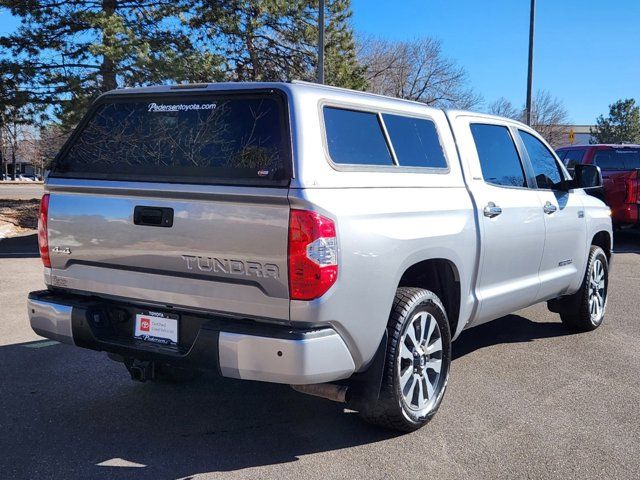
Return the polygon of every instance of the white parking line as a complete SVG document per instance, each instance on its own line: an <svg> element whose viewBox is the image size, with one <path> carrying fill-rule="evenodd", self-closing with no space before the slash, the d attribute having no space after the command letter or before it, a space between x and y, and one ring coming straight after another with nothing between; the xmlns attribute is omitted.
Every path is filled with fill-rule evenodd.
<svg viewBox="0 0 640 480"><path fill-rule="evenodd" d="M40 348L47 347L59 344L59 342L51 340L40 340L42 341L37 341L24 344L22 346L26 348Z"/></svg>

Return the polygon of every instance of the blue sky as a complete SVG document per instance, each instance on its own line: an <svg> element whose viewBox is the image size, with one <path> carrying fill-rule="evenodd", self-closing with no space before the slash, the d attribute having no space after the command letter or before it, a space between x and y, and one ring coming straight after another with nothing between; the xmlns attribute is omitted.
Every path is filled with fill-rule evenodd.
<svg viewBox="0 0 640 480"><path fill-rule="evenodd" d="M537 0L534 89L545 89L563 101L573 123L591 124L599 114L607 114L609 104L620 98L634 98L640 102L640 0ZM524 104L526 88L526 73L529 9L530 0L352 0L354 28L360 32L400 40L432 35L442 41L444 53L467 70L471 86L489 103L503 96L518 106ZM0 13L0 33L5 33L15 27L15 21L5 13Z"/></svg>
<svg viewBox="0 0 640 480"><path fill-rule="evenodd" d="M536 31L534 77L534 90L545 89L563 101L572 122L579 124L593 124L597 115L608 113L608 105L620 98L634 98L640 103L640 0L536 0ZM444 53L467 70L471 86L484 97L487 103L503 96L519 106L525 104L526 86L529 13L530 0L352 0L354 27L360 32L401 40L430 35L442 41Z"/></svg>

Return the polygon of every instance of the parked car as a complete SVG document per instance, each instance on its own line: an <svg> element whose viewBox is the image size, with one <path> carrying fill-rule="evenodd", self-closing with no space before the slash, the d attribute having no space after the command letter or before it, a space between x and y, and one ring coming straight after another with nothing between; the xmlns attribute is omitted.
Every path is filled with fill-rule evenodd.
<svg viewBox="0 0 640 480"><path fill-rule="evenodd" d="M558 149L557 153L571 173L576 164L595 165L602 169L604 198L607 204L611 207L613 223L616 227L640 225L640 198L639 194L640 186L640 178L638 174L640 167L640 145L629 145L598 144L592 145L566 147Z"/></svg>
<svg viewBox="0 0 640 480"><path fill-rule="evenodd" d="M597 167L577 164L573 180L547 143L532 128L509 119L461 111L442 111L419 103L319 85L296 83L237 83L116 90L100 97L60 152L45 183L38 233L47 289L29 294L28 309L32 329L40 335L84 348L108 352L110 358L122 362L135 380L149 380L209 368L226 377L290 384L299 391L345 402L376 425L407 431L419 428L435 414L442 400L450 373L452 341L464 330L544 300L569 328L591 331L603 323L608 297L608 271L612 253L612 232L609 208L583 190L602 186Z"/></svg>

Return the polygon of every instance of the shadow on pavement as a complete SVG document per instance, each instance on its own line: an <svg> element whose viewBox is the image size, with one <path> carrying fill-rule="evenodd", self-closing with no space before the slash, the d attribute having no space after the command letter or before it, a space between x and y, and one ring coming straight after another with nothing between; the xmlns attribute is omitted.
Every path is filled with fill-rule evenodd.
<svg viewBox="0 0 640 480"><path fill-rule="evenodd" d="M296 461L299 456L377 442L394 437L393 433L376 429L362 422L355 413L345 412L341 405L296 393L287 386L237 381L208 375L194 382L179 385L132 382L122 365L112 362L103 354L59 344L37 348L37 343L22 344L0 347L0 368L4 374L0 397L0 468L3 478L54 478L77 479L98 478L175 479L202 473L227 471ZM144 465L140 468L97 465L123 461Z"/></svg>
<svg viewBox="0 0 640 480"><path fill-rule="evenodd" d="M341 405L296 393L287 386L238 381L207 375L194 382L179 385L132 382L122 365L109 361L104 354L43 341L0 347L0 366L4 374L0 397L0 467L4 478L109 478L163 479L188 477L199 473L229 471L296 461L300 456L373 443L393 438L396 434L374 428L362 422L355 413L343 409ZM497 343L521 342L568 334L561 324L536 323L515 314L473 329L473 335L463 335L454 345L454 359ZM128 462L142 466L100 466Z"/></svg>
<svg viewBox="0 0 640 480"><path fill-rule="evenodd" d="M540 339L576 334L566 327L559 321L555 323L538 323L516 314L512 314L464 331L451 347L454 360L480 349L494 345L501 344L528 342Z"/></svg>
<svg viewBox="0 0 640 480"><path fill-rule="evenodd" d="M640 229L628 229L616 231L614 234L614 253L633 253L640 254Z"/></svg>
<svg viewBox="0 0 640 480"><path fill-rule="evenodd" d="M39 256L37 234L35 233L26 235L1 239L0 240L0 258L35 258Z"/></svg>

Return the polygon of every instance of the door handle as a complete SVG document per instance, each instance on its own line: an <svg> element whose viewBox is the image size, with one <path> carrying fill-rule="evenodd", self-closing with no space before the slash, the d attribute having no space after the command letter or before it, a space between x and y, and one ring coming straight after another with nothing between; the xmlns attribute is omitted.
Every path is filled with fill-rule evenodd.
<svg viewBox="0 0 640 480"><path fill-rule="evenodd" d="M484 208L483 212L485 217L492 218L496 217L502 213L502 209L498 206L496 206L494 202L489 202Z"/></svg>
<svg viewBox="0 0 640 480"><path fill-rule="evenodd" d="M543 209L544 213L547 214L551 214L557 211L557 207L553 204L551 202L547 201L544 206Z"/></svg>
<svg viewBox="0 0 640 480"><path fill-rule="evenodd" d="M145 206L135 206L133 219L135 225L139 225L170 228L173 224L173 220L174 212L172 208Z"/></svg>

